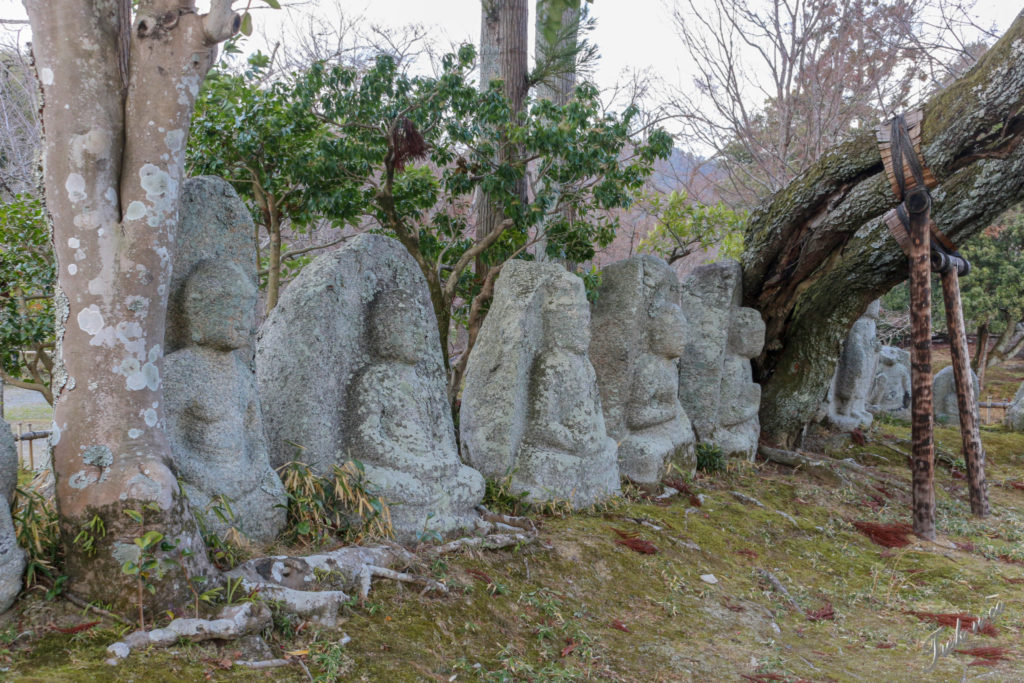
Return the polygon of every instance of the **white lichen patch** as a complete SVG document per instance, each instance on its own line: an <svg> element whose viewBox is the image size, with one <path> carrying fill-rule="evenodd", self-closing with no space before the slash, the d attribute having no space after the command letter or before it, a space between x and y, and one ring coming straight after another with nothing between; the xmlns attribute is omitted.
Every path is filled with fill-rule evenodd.
<svg viewBox="0 0 1024 683"><path fill-rule="evenodd" d="M148 200L155 203L159 202L165 199L175 183L173 179L167 172L152 164L144 164L139 172L141 188L146 192Z"/></svg>
<svg viewBox="0 0 1024 683"><path fill-rule="evenodd" d="M110 467L113 463L113 454L111 450L108 446L100 444L87 447L82 447L83 451L81 455L84 463L90 465L102 468Z"/></svg>
<svg viewBox="0 0 1024 683"><path fill-rule="evenodd" d="M52 447L57 445L60 441L61 437L61 430L59 425L54 421L51 424L51 433L49 441L49 445Z"/></svg>
<svg viewBox="0 0 1024 683"><path fill-rule="evenodd" d="M68 484L73 488L81 490L98 481L99 477L93 472L79 471L69 477Z"/></svg>
<svg viewBox="0 0 1024 683"><path fill-rule="evenodd" d="M73 263L68 265L67 270L70 275L74 275L77 274L78 268L76 264Z"/></svg>
<svg viewBox="0 0 1024 683"><path fill-rule="evenodd" d="M94 336L100 333L104 328L104 319L97 305L93 304L79 311L77 317L77 321L80 329L90 336Z"/></svg>
<svg viewBox="0 0 1024 683"><path fill-rule="evenodd" d="M80 246L80 240L74 237L68 238L68 244L69 248L74 249L78 249Z"/></svg>
<svg viewBox="0 0 1024 683"><path fill-rule="evenodd" d="M86 164L90 159L103 160L109 158L111 143L111 134L109 130L101 129L92 129L85 134L71 136L70 145L70 156L75 165L80 167Z"/></svg>
<svg viewBox="0 0 1024 683"><path fill-rule="evenodd" d="M168 149L174 152L180 151L182 149L185 139L185 132L179 129L168 131L165 137L165 143Z"/></svg>
<svg viewBox="0 0 1024 683"><path fill-rule="evenodd" d="M146 215L146 205L142 202L137 200L130 203L125 213L124 218L129 221L138 220L142 218Z"/></svg>
<svg viewBox="0 0 1024 683"><path fill-rule="evenodd" d="M145 410L143 414L143 418L147 426L152 427L156 425L158 419L156 410L151 408Z"/></svg>
<svg viewBox="0 0 1024 683"><path fill-rule="evenodd" d="M48 86L54 84L54 73L52 69L43 67L39 72L40 81L44 86Z"/></svg>
<svg viewBox="0 0 1024 683"><path fill-rule="evenodd" d="M72 173L68 175L65 184L65 188L68 194L69 201L73 203L84 200L87 196L85 192L86 186L84 177L76 173Z"/></svg>
<svg viewBox="0 0 1024 683"><path fill-rule="evenodd" d="M128 429L128 435L130 439L136 439L143 434L142 430L136 428Z"/></svg>

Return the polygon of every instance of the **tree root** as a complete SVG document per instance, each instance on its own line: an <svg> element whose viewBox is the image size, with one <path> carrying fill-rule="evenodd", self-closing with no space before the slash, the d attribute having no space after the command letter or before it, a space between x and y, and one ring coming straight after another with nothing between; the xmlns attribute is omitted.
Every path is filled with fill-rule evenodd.
<svg viewBox="0 0 1024 683"><path fill-rule="evenodd" d="M224 607L216 619L179 618L172 621L168 626L150 631L140 630L132 632L121 640L110 645L107 649L112 658L106 660L108 664L115 665L130 654L132 650L150 647L167 647L175 644L183 639L195 642L210 640L229 640L260 631L271 623L271 611L265 604L253 602L241 603Z"/></svg>
<svg viewBox="0 0 1024 683"><path fill-rule="evenodd" d="M423 587L421 594L431 593L448 594L447 586L430 578L400 571L393 568L414 566L418 560L417 555L393 542L373 547L347 546L327 553L302 557L282 556L259 558L246 562L225 574L229 578L240 579L245 590L258 591L263 598L280 603L285 611L329 627L335 625L340 608L351 601L354 593L361 600L368 598L373 578L384 578ZM443 545L425 548L420 553L426 557L431 558L466 548L498 549L532 541L536 534L505 533L462 538ZM486 520L488 524L512 527L508 522L522 524L521 518L487 514L499 521Z"/></svg>
<svg viewBox="0 0 1024 683"><path fill-rule="evenodd" d="M494 549L500 549L519 544L531 542L536 536L520 533L494 534L485 536L461 538L443 545L431 547L424 551L428 556L435 557L467 548Z"/></svg>
<svg viewBox="0 0 1024 683"><path fill-rule="evenodd" d="M778 578L771 572L762 568L758 568L757 571L772 587L775 591L784 596L793 609L804 615L804 610L799 607L788 591Z"/></svg>
<svg viewBox="0 0 1024 683"><path fill-rule="evenodd" d="M848 478L836 470L837 466L854 470L850 465L856 465L856 469L863 470L864 468L851 461L820 460L792 451L771 447L761 444L758 449L759 453L769 461L793 467L802 469L818 479L834 485L842 485L850 483Z"/></svg>
<svg viewBox="0 0 1024 683"><path fill-rule="evenodd" d="M520 530L533 534L537 531L535 523L527 517L519 517L501 514L492 512L482 505L478 505L475 509L481 516L484 521L494 526L486 531L489 533L495 531L502 531L504 532Z"/></svg>

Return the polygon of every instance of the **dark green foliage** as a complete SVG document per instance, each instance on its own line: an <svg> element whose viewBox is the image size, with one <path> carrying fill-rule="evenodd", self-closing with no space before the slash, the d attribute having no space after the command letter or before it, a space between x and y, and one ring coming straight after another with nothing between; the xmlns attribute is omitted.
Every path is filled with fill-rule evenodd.
<svg viewBox="0 0 1024 683"><path fill-rule="evenodd" d="M697 470L707 474L712 474L721 471L725 469L725 460L720 447L711 443L703 442L696 445L696 450Z"/></svg>
<svg viewBox="0 0 1024 683"><path fill-rule="evenodd" d="M45 363L32 363L37 378L24 363L26 352L48 354L54 339L54 320L53 299L55 278L53 257L42 205L38 198L21 193L10 203L0 203L0 368L10 376L45 385L49 378Z"/></svg>

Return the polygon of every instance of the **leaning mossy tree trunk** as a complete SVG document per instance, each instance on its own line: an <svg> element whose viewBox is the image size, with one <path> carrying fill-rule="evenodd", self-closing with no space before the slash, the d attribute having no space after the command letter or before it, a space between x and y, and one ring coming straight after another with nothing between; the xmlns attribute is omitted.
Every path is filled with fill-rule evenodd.
<svg viewBox="0 0 1024 683"><path fill-rule="evenodd" d="M873 130L863 130L835 148L752 214L747 232L744 266L744 304L759 309L766 323L766 349L755 361L755 377L762 386L761 421L764 438L775 444L792 447L824 398L845 334L871 302L908 277L907 259L882 222L883 214L898 203L884 173ZM959 245L986 226L1002 212L1024 196L1024 82L1024 14L968 74L925 102L921 152L940 185L933 192L933 217L939 228Z"/></svg>
<svg viewBox="0 0 1024 683"><path fill-rule="evenodd" d="M237 31L242 18L231 10L231 0L213 0L209 14L199 14L190 0L25 0L33 33L33 51L44 98L44 184L57 263L58 359L52 379L56 399L52 441L57 500L71 589L86 599L109 603L125 613L181 605L191 579L209 570L203 543L185 498L179 489L164 428L161 370L173 241L178 217L179 189L184 179L184 150L195 98L214 56L216 45Z"/></svg>

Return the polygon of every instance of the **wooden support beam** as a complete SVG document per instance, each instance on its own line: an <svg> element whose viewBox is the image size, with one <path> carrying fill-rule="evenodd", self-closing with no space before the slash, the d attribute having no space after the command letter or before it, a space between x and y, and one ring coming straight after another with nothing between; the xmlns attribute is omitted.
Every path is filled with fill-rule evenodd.
<svg viewBox="0 0 1024 683"><path fill-rule="evenodd" d="M929 212L930 201L925 190L921 188L907 194L905 204L910 215L909 235L910 239L909 268L910 309L912 342L911 352L912 388L912 499L914 532L921 538L935 540L934 460L933 443L933 380L931 370L931 286Z"/></svg>
<svg viewBox="0 0 1024 683"><path fill-rule="evenodd" d="M981 442L978 420L977 403L972 382L957 272L957 268L951 268L941 276L956 388L963 449L967 472L971 510L975 516L984 517L989 514L989 504L985 487L985 474L984 469L985 455Z"/></svg>

